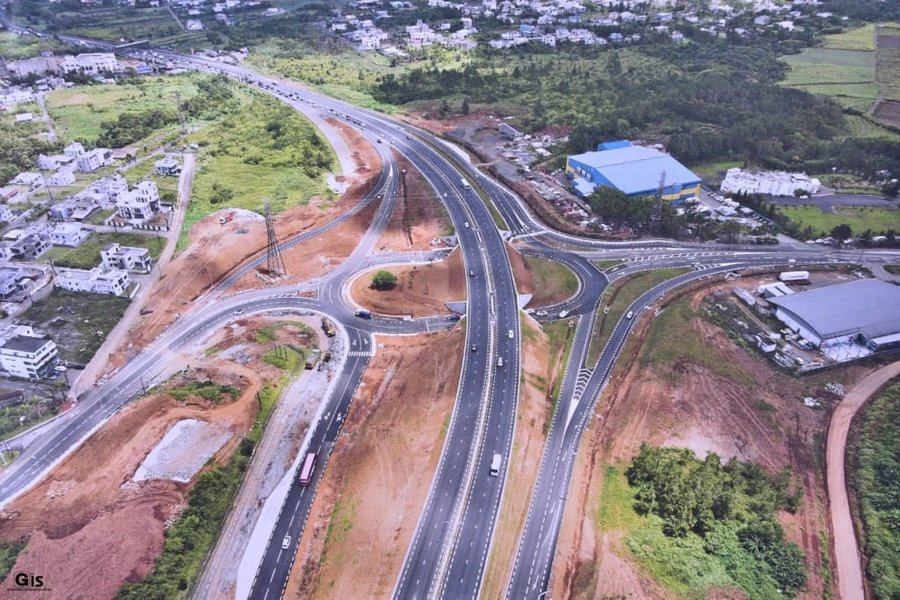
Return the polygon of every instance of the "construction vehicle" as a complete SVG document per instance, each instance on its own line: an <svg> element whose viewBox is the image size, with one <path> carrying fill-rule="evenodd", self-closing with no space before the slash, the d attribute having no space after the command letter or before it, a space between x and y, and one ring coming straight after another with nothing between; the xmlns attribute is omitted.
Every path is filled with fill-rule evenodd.
<svg viewBox="0 0 900 600"><path fill-rule="evenodd" d="M313 349L309 354L306 361L305 366L305 370L311 370L315 367L319 360L321 352L319 349Z"/></svg>
<svg viewBox="0 0 900 600"><path fill-rule="evenodd" d="M333 337L336 335L336 331L334 327L330 321L326 317L322 317L321 322L321 326L323 331L327 337Z"/></svg>
<svg viewBox="0 0 900 600"><path fill-rule="evenodd" d="M222 225L226 224L232 221L233 221L235 214L234 212L230 212L219 218L219 224Z"/></svg>

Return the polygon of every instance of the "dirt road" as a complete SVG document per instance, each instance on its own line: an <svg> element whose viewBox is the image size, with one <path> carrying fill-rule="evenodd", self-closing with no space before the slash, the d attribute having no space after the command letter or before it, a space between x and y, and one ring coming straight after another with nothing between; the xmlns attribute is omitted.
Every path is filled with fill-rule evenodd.
<svg viewBox="0 0 900 600"><path fill-rule="evenodd" d="M826 452L828 493L833 534L833 540L839 595L843 600L853 600L865 598L860 555L850 512L845 475L846 443L851 420L867 399L891 379L900 375L900 360L873 372L854 386L834 411L828 431Z"/></svg>

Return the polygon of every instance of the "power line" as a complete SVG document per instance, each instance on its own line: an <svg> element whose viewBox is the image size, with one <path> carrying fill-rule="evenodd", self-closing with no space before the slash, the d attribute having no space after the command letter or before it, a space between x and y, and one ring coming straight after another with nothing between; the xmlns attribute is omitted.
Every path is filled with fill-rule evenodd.
<svg viewBox="0 0 900 600"><path fill-rule="evenodd" d="M270 200L264 199L264 213L267 235L267 270L270 275L284 276L288 274L278 243L270 208Z"/></svg>

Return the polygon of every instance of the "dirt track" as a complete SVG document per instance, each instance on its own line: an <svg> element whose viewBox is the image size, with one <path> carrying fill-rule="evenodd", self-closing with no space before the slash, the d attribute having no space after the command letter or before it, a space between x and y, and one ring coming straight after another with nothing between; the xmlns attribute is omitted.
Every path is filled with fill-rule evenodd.
<svg viewBox="0 0 900 600"><path fill-rule="evenodd" d="M846 443L850 426L854 416L870 396L874 394L891 379L900 375L900 360L884 367L868 375L853 387L833 413L828 432L826 453L828 492L830 503L830 515L833 532L833 544L836 566L835 572L840 598L847 600L861 599L865 597L862 570L857 540L850 511L845 474Z"/></svg>

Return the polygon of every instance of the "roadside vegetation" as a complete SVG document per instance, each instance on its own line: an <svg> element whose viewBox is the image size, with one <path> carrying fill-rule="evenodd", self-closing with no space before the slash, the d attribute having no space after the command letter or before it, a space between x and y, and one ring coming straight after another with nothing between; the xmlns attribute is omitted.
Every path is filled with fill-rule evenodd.
<svg viewBox="0 0 900 600"><path fill-rule="evenodd" d="M790 472L784 471L775 476L768 475L759 465L732 460L723 464L714 452L701 461L688 449L654 448L644 445L630 466L606 467L601 503L594 515L602 530L619 530L625 535L624 546L643 569L668 590L681 597L705 597L716 588L740 588L751 599L793 597L805 586L806 576L803 553L796 545L786 540L776 515L780 511L794 511L803 495L792 488Z"/></svg>
<svg viewBox="0 0 900 600"><path fill-rule="evenodd" d="M575 325L575 320L570 318L545 324L541 327L548 337L549 343L549 364L554 365L558 364L563 366L554 383L550 396L552 404L550 411L550 417L545 421L545 435L550 427L557 403L559 394L564 377L564 366L568 364L574 339ZM527 327L522 330L527 334Z"/></svg>
<svg viewBox="0 0 900 600"><path fill-rule="evenodd" d="M49 394L34 395L25 397L21 402L5 404L0 408L0 440L6 440L58 414L63 403L64 397L64 383L53 382Z"/></svg>
<svg viewBox="0 0 900 600"><path fill-rule="evenodd" d="M124 246L146 248L154 260L158 259L166 239L150 235L123 233L94 233L78 247L70 248L57 246L50 249L43 257L47 261L52 260L56 267L88 269L101 265L101 251L108 245L112 243L118 243Z"/></svg>
<svg viewBox="0 0 900 600"><path fill-rule="evenodd" d="M596 363L616 325L632 303L645 292L661 283L691 270L687 268L672 268L647 271L634 274L617 281L609 286L602 295L586 359L587 366L592 368ZM607 306L609 311L603 311Z"/></svg>
<svg viewBox="0 0 900 600"><path fill-rule="evenodd" d="M858 517L862 523L862 549L867 558L866 571L875 598L896 598L900 590L900 548L897 543L898 498L900 498L900 412L900 382L895 381L881 392L864 407L853 428L858 430L857 441L850 454L851 475L857 497Z"/></svg>
<svg viewBox="0 0 900 600"><path fill-rule="evenodd" d="M522 255L527 267L533 278L534 293L532 303L539 306L562 301L574 295L578 290L578 278L569 268L559 262L528 255Z"/></svg>
<svg viewBox="0 0 900 600"><path fill-rule="evenodd" d="M828 236L835 227L844 224L849 225L854 233L859 234L867 230L879 234L885 233L889 230L900 231L900 209L860 207L840 207L831 212L823 212L818 206L790 206L777 209L800 228L811 228L814 233L813 237L821 237Z"/></svg>
<svg viewBox="0 0 900 600"><path fill-rule="evenodd" d="M0 541L0 581L4 580L14 566L20 552L26 547L27 541L23 539L14 542Z"/></svg>

